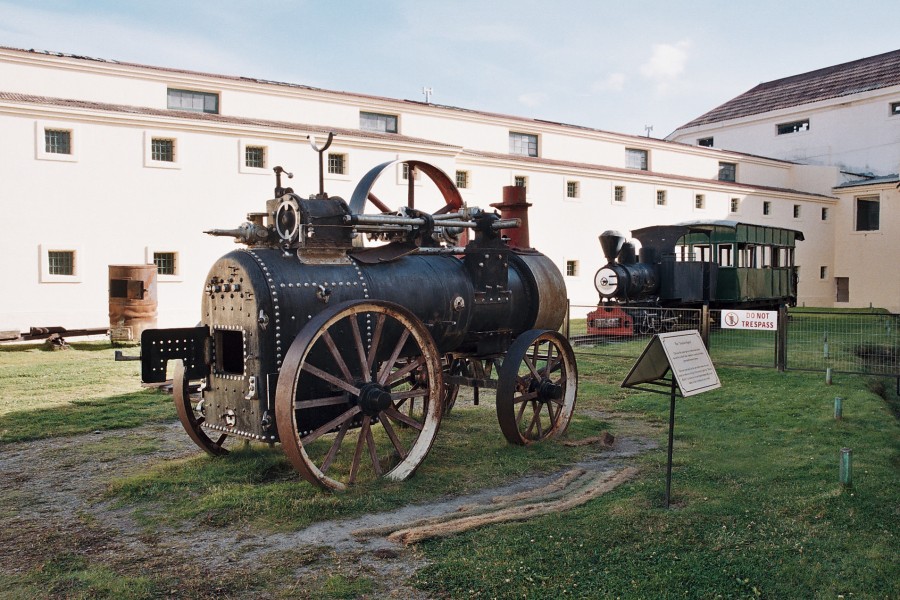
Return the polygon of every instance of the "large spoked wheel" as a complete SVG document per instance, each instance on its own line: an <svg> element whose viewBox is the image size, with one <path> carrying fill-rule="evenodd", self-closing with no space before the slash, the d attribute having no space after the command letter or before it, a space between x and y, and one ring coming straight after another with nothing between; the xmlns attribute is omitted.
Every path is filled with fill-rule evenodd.
<svg viewBox="0 0 900 600"><path fill-rule="evenodd" d="M201 426L206 419L193 403L189 391L189 382L185 375L184 362L177 359L174 363L173 380L173 396L179 420L190 437L198 446L211 455L218 456L228 454L228 450L223 447L228 434L221 434L215 442L208 436Z"/></svg>
<svg viewBox="0 0 900 600"><path fill-rule="evenodd" d="M497 404L497 415L502 432L510 443L524 445L558 436L566 430L574 410L577 388L577 369L574 354L568 341L559 333L549 330L530 330L519 336L511 346L498 373Z"/></svg>
<svg viewBox="0 0 900 600"><path fill-rule="evenodd" d="M307 480L326 489L341 490L350 484L381 477L401 481L411 476L430 450L441 420L443 387L440 356L431 335L417 317L402 307L388 302L361 300L336 305L315 316L300 332L287 353L278 380L275 403L277 428L284 451L294 467Z"/></svg>

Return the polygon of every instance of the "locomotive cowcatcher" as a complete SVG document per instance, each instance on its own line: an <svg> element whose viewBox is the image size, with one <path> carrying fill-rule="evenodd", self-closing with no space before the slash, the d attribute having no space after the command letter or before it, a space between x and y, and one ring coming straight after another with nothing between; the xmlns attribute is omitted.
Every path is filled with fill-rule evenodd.
<svg viewBox="0 0 900 600"><path fill-rule="evenodd" d="M362 177L349 202L327 195L323 189L322 156L332 137L319 152L319 193L304 199L280 183L285 171L277 166L275 197L237 229L206 232L234 237L242 246L214 262L203 287L200 324L194 328L145 330L141 340L142 380L149 383L167 380L167 362L171 360L174 397L179 419L193 441L211 455L224 455L229 438L280 444L293 466L307 480L326 489L341 490L351 483L382 477L400 481L412 475L430 450L445 411L452 406L460 386L471 386L477 403L480 389L496 390L496 411L501 431L511 444L526 444L554 437L565 431L574 409L577 385L576 361L568 341L557 332L566 312L566 292L562 275L549 258L528 247L527 228L516 230L524 219L522 188L505 188L499 214L465 206L455 185L443 171L423 161L404 161L410 173L407 206L393 213L370 192L380 173L396 167L398 160L381 164ZM424 173L440 191L446 205L432 215L414 208L413 173ZM383 211L379 214L363 214L368 201ZM385 243L363 248L363 236Z"/></svg>

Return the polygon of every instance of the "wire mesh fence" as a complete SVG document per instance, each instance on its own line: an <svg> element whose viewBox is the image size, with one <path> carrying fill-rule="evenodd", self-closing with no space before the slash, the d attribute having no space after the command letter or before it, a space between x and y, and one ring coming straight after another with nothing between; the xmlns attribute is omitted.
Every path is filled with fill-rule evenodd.
<svg viewBox="0 0 900 600"><path fill-rule="evenodd" d="M778 329L748 329L724 328L720 326L722 310L710 310L709 352L712 359L717 365L760 367L777 367L776 349Z"/></svg>
<svg viewBox="0 0 900 600"><path fill-rule="evenodd" d="M569 338L576 352L632 360L636 360L653 334L679 330L696 329L707 335L710 357L719 365L774 368L778 366L777 346L782 335L785 352L782 365L789 370L809 370L880 375L900 378L900 315L883 312L858 312L815 310L796 308L789 310L787 319L779 323L777 330L733 329L720 327L721 310L709 310L706 332L702 326L703 311L699 309L671 309L637 306L615 305L603 307L572 304L567 325Z"/></svg>
<svg viewBox="0 0 900 600"><path fill-rule="evenodd" d="M701 311L696 309L668 309L651 307L614 305L604 306L570 305L568 334L570 342L577 352L587 353L633 360L637 358L653 334L682 330L699 329Z"/></svg>
<svg viewBox="0 0 900 600"><path fill-rule="evenodd" d="M900 315L896 314L872 312L834 312L797 309L788 312L786 364L787 369L824 371L829 367L836 372L873 374L900 377Z"/></svg>

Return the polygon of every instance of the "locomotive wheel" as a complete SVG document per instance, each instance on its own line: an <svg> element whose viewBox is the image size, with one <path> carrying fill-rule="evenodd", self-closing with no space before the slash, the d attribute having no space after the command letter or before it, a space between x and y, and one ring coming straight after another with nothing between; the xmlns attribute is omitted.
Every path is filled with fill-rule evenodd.
<svg viewBox="0 0 900 600"><path fill-rule="evenodd" d="M407 310L390 302L359 300L336 305L315 316L298 334L287 353L278 380L275 402L277 430L285 453L296 470L307 480L325 489L342 490L350 484L379 477L402 481L411 476L430 450L442 416L442 382L441 359L431 335L420 320Z"/></svg>
<svg viewBox="0 0 900 600"><path fill-rule="evenodd" d="M499 370L496 407L499 424L506 439L512 444L523 445L555 437L564 432L568 426L575 405L577 386L577 369L574 354L568 341L559 333L549 330L531 330L520 335L511 346Z"/></svg>
<svg viewBox="0 0 900 600"><path fill-rule="evenodd" d="M173 381L173 396L178 416L181 423L191 439L201 448L211 455L218 457L229 453L223 446L228 434L221 434L217 440L213 441L201 427L206 418L197 411L192 403L189 391L189 382L185 375L185 368L182 360L175 360L174 364Z"/></svg>

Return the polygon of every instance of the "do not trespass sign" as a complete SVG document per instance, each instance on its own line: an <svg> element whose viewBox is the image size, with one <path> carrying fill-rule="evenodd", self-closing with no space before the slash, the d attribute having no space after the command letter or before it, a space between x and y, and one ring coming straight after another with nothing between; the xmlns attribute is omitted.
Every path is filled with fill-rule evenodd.
<svg viewBox="0 0 900 600"><path fill-rule="evenodd" d="M720 324L721 328L727 329L777 330L778 311L763 311L723 309L721 312L721 320Z"/></svg>

